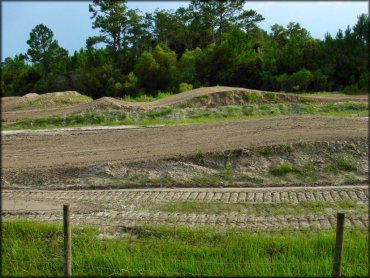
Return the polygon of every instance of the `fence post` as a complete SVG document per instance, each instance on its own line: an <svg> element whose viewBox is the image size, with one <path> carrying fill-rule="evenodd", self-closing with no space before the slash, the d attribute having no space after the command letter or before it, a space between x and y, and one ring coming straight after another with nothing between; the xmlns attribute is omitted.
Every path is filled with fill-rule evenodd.
<svg viewBox="0 0 370 278"><path fill-rule="evenodd" d="M72 275L72 263L71 242L71 234L70 217L69 204L65 204L64 206L63 204L63 217L64 237L64 271L65 277L71 277Z"/></svg>
<svg viewBox="0 0 370 278"><path fill-rule="evenodd" d="M343 242L344 224L345 214L343 213L337 213L337 218L336 239L335 252L334 256L333 269L332 277L341 277L341 268L342 252Z"/></svg>

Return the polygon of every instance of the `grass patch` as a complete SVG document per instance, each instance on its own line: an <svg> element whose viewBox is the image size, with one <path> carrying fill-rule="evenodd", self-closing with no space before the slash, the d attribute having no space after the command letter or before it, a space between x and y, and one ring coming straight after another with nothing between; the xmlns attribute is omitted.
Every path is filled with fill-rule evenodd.
<svg viewBox="0 0 370 278"><path fill-rule="evenodd" d="M125 101L134 102L149 102L165 98L172 95L170 92L158 92L156 96L151 96L144 94L140 94L139 96L133 97L129 95L124 96L123 98Z"/></svg>
<svg viewBox="0 0 370 278"><path fill-rule="evenodd" d="M287 175L285 174L292 173L301 173L301 169L295 165L289 162L283 162L279 164L272 166L270 171L273 175L280 176Z"/></svg>
<svg viewBox="0 0 370 278"><path fill-rule="evenodd" d="M196 100L203 104L206 104L208 101L210 97L208 94L203 94L205 95L202 95L195 97Z"/></svg>
<svg viewBox="0 0 370 278"><path fill-rule="evenodd" d="M149 111L145 113L145 117L146 116L151 119L159 118L165 116L169 114L173 111L172 108L166 107L165 107L158 110Z"/></svg>
<svg viewBox="0 0 370 278"><path fill-rule="evenodd" d="M258 148L259 153L266 156L274 154L284 154L293 152L294 150L293 146L286 144L276 144L278 145L267 146L263 146Z"/></svg>
<svg viewBox="0 0 370 278"><path fill-rule="evenodd" d="M316 233L283 231L267 233L257 233L244 230L218 230L210 227L204 228L148 226L133 229L121 229L120 233L126 233L127 237L119 237L108 240L98 240L98 230L90 228L72 229L72 270L74 276L95 276L99 275L140 276L208 275L219 276L331 276L335 236L334 230ZM3 221L2 226L2 274L6 276L63 276L63 260L62 253L63 247L62 226L21 221ZM356 230L345 233L343 257L343 276L367 276L369 269L369 251L367 247L369 242L367 231Z"/></svg>
<svg viewBox="0 0 370 278"><path fill-rule="evenodd" d="M357 171L359 163L352 157L348 155L343 155L341 156L340 156L333 162L327 165L326 164L325 170L328 172L336 172L345 171L349 172L353 171Z"/></svg>
<svg viewBox="0 0 370 278"><path fill-rule="evenodd" d="M233 203L211 202L185 201L173 201L165 203L159 205L149 206L150 209L158 209L167 212L198 213L220 214L237 212L255 216L264 216L268 215L272 216L287 215L318 214L326 214L328 209L344 211L355 211L361 213L367 213L367 206L359 204L351 200L344 200L336 202L327 202L321 201L293 203L284 202L276 203Z"/></svg>
<svg viewBox="0 0 370 278"><path fill-rule="evenodd" d="M205 154L203 150L199 149L198 149L196 153L196 157L199 159L206 157L205 156Z"/></svg>
<svg viewBox="0 0 370 278"><path fill-rule="evenodd" d="M215 186L220 185L225 183L229 183L234 181L234 171L231 165L226 165L223 169L218 172L219 173L208 175L196 176L192 177L192 183L190 184L203 187L208 186Z"/></svg>
<svg viewBox="0 0 370 278"><path fill-rule="evenodd" d="M262 103L263 99L262 95L260 93L254 92L246 92L245 94L247 102L250 103L255 103L259 104Z"/></svg>
<svg viewBox="0 0 370 278"><path fill-rule="evenodd" d="M335 92L315 92L313 93L301 93L298 95L305 96L316 96L331 97L344 96L348 96L348 94L341 93Z"/></svg>
<svg viewBox="0 0 370 278"><path fill-rule="evenodd" d="M273 92L266 92L265 95L268 101L272 102L276 102L277 100L277 94Z"/></svg>

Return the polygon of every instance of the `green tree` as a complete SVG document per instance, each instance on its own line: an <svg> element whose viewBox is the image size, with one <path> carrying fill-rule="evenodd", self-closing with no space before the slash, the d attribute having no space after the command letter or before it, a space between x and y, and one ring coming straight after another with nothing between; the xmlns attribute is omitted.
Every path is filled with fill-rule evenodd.
<svg viewBox="0 0 370 278"><path fill-rule="evenodd" d="M229 0L219 1L213 0L209 1L193 0L191 2L191 7L194 11L198 12L203 20L203 28L208 28L211 30L212 38L212 43L221 43L224 38L225 31L232 27L238 27L248 32L250 30L257 26L255 25L264 19L262 15L258 14L253 10L244 10L243 7L247 0Z"/></svg>
<svg viewBox="0 0 370 278"><path fill-rule="evenodd" d="M311 82L313 77L312 73L308 70L304 68L294 73L293 74L291 77L291 81L292 81L295 87L295 90L300 91L306 91Z"/></svg>
<svg viewBox="0 0 370 278"><path fill-rule="evenodd" d="M115 1L97 0L93 0L93 4L89 4L89 10L92 14L93 24L93 29L100 29L100 36L88 38L87 43L91 45L97 43L102 42L106 43L110 52L112 56L114 65L117 65L119 59L118 55L119 55L122 49L126 49L127 45L126 31L127 13L126 15L127 7L124 1Z"/></svg>
<svg viewBox="0 0 370 278"><path fill-rule="evenodd" d="M32 62L36 64L41 66L42 70L43 78L46 79L50 71L50 66L68 55L67 51L59 46L56 40L53 39L53 31L43 24L39 24L31 31L29 40L26 41L29 46L27 54Z"/></svg>
<svg viewBox="0 0 370 278"><path fill-rule="evenodd" d="M31 92L34 85L41 77L40 75L34 67L26 63L26 56L21 54L22 55L15 55L14 59L7 57L1 64L2 96L16 96L23 95L27 93Z"/></svg>
<svg viewBox="0 0 370 278"><path fill-rule="evenodd" d="M154 95L159 90L167 90L175 87L176 75L176 53L172 51L164 45L157 45L153 52L144 52L139 59L135 67L135 73L138 77L139 81L139 86L146 89L150 94Z"/></svg>
<svg viewBox="0 0 370 278"><path fill-rule="evenodd" d="M178 75L179 83L184 82L192 84L197 85L198 82L196 78L197 73L196 72L196 62L199 56L201 55L202 51L199 47L194 50L186 50L181 57L178 63Z"/></svg>

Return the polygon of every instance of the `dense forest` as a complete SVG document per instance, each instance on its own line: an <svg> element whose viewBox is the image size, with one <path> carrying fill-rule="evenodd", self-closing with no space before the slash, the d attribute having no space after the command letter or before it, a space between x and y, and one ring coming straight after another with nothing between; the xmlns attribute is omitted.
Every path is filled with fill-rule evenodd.
<svg viewBox="0 0 370 278"><path fill-rule="evenodd" d="M89 6L92 22L92 27L99 30L99 36L87 38L85 47L71 55L54 39L52 30L42 24L33 27L27 42L29 47L27 53L6 58L1 65L1 87L3 96L12 96L23 95L30 92L41 93L56 91L74 90L96 98L104 96L120 97L147 94L153 96L162 91L175 93L203 86L223 85L275 91L301 92L310 91L339 91L356 94L368 91L368 42L369 20L366 14L359 15L357 23L344 31L339 30L334 38L328 33L323 40L313 38L308 31L298 23L293 22L285 26L274 24L268 33L259 27L259 23L264 20L263 16L252 10L242 9L247 0L209 1L192 0L186 8L181 7L176 10L156 10L152 13L143 13L138 10L128 9L125 2L94 0Z"/></svg>

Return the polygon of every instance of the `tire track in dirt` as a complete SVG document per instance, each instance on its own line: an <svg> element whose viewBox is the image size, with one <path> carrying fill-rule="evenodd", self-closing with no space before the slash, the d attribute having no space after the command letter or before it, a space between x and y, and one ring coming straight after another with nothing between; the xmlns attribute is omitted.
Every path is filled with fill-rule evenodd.
<svg viewBox="0 0 370 278"><path fill-rule="evenodd" d="M102 226L133 226L148 223L167 224L202 225L246 227L250 229L294 229L333 228L335 224L335 215L314 215L310 214L296 215L285 215L271 216L267 210L262 216L247 215L237 212L233 212L217 214L207 213L186 213L157 211L152 209L148 211L142 206L148 203L159 204L174 201L221 202L228 204L243 203L263 203L267 204L284 202L297 203L308 201L329 201L349 200L365 204L369 202L367 186L351 186L316 187L304 188L300 187L290 188L229 188L209 189L193 188L134 190L123 189L119 190L50 191L42 190L3 190L2 194L3 206L2 216L6 219L18 217L24 217L41 221L61 221L62 213L62 204L70 202L72 211L72 220L74 224L90 224ZM347 226L352 226L368 228L368 215L349 212ZM334 198L324 200L323 196L337 196ZM30 203L30 208L26 203Z"/></svg>

